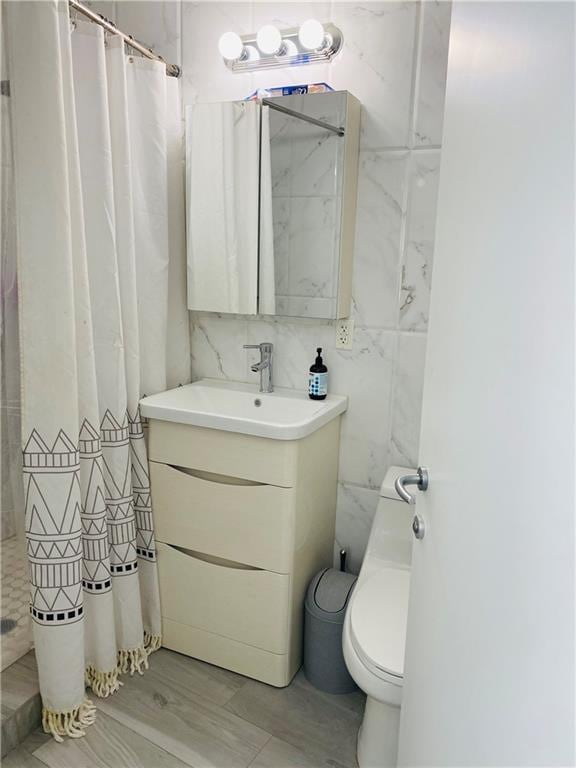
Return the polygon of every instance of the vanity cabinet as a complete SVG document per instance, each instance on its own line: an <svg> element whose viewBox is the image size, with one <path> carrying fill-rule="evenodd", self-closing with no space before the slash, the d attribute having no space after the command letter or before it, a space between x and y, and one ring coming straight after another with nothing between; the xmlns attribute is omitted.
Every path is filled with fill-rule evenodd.
<svg viewBox="0 0 576 768"><path fill-rule="evenodd" d="M315 572L331 565L333 557L340 420L339 416L311 434L299 440L279 440L153 419L149 423L149 454L165 647L277 686L287 686L301 664L304 591Z"/></svg>

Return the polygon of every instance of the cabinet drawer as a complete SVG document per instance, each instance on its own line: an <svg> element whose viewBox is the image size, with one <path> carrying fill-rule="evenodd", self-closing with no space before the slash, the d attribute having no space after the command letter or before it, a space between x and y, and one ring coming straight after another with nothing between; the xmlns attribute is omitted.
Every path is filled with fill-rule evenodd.
<svg viewBox="0 0 576 768"><path fill-rule="evenodd" d="M241 478L278 486L292 487L296 482L298 443L303 441L282 441L152 419L150 423L148 453L149 459L157 462Z"/></svg>
<svg viewBox="0 0 576 768"><path fill-rule="evenodd" d="M197 553L178 549L159 542L157 548L162 615L166 618L279 654L286 653L288 648L288 629L290 576L245 567L229 562L213 562L205 559Z"/></svg>
<svg viewBox="0 0 576 768"><path fill-rule="evenodd" d="M162 646L167 648L207 662L278 687L287 686L301 665L301 653L278 654L253 646L238 642L233 639L206 632L197 628L175 622L164 617L162 624Z"/></svg>
<svg viewBox="0 0 576 768"><path fill-rule="evenodd" d="M184 469L150 461L152 497L157 540L268 570L284 573L290 573L293 550L293 522L294 490L269 485L238 483L223 477L199 477Z"/></svg>

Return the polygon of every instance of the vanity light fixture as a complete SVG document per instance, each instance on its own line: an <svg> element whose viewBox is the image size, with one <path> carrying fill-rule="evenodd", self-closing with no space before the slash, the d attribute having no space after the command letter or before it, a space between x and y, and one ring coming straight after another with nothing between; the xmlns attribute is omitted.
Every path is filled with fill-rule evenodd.
<svg viewBox="0 0 576 768"><path fill-rule="evenodd" d="M233 32L226 32L220 38L218 47L226 65L234 72L244 72L257 69L278 68L317 63L327 63L341 50L343 41L342 34L339 29L330 23L323 24L315 19L308 19L300 27L280 31L277 27L271 24L264 25L257 33L241 36Z"/></svg>

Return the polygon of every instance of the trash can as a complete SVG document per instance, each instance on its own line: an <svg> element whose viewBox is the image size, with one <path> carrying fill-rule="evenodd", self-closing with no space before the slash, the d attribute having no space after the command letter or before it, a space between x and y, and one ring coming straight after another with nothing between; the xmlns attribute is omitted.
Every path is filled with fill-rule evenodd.
<svg viewBox="0 0 576 768"><path fill-rule="evenodd" d="M326 568L315 575L308 588L305 600L304 633L304 671L307 678L315 687L328 693L337 694L350 693L358 688L348 672L343 655L342 644L342 634L346 608L357 578L357 576L330 568Z"/></svg>

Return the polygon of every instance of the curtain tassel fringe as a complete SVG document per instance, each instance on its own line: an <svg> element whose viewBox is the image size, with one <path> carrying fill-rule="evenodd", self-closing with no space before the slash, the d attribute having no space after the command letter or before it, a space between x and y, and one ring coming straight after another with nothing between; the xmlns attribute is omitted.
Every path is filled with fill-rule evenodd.
<svg viewBox="0 0 576 768"><path fill-rule="evenodd" d="M70 711L64 712L58 712L45 707L42 709L42 723L44 732L52 735L57 742L64 742L63 736L67 736L71 738L79 738L85 736L85 727L93 724L96 716L96 708L87 697L85 698L81 705Z"/></svg>
<svg viewBox="0 0 576 768"><path fill-rule="evenodd" d="M117 672L122 673L128 673L132 676L136 672L142 675L149 666L148 659L148 652L144 646L132 649L123 649L118 651L117 660Z"/></svg>
<svg viewBox="0 0 576 768"><path fill-rule="evenodd" d="M118 690L124 684L118 679L119 673L118 667L111 671L107 672L97 670L94 666L90 665L85 669L85 682L99 698L106 698Z"/></svg>
<svg viewBox="0 0 576 768"><path fill-rule="evenodd" d="M146 631L144 633L144 646L148 654L148 655L160 649L162 639L160 634L152 634Z"/></svg>
<svg viewBox="0 0 576 768"><path fill-rule="evenodd" d="M122 649L117 652L117 667L111 671L100 671L90 664L85 671L85 682L99 698L106 698L118 690L123 684L119 679L120 674L128 673L132 675L136 672L142 675L149 666L148 656L161 647L161 636L157 634L144 633L144 645L133 649Z"/></svg>

